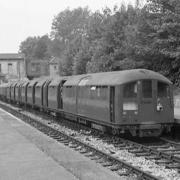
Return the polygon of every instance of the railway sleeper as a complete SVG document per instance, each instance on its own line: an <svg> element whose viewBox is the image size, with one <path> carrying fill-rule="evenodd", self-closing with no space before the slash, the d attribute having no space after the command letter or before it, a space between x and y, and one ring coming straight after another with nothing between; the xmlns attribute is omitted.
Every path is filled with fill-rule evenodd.
<svg viewBox="0 0 180 180"><path fill-rule="evenodd" d="M105 162L101 164L103 167L113 166L113 162L108 162L110 161L106 162Z"/></svg>
<svg viewBox="0 0 180 180"><path fill-rule="evenodd" d="M111 171L118 171L120 168L121 167L117 164L116 164L109 168Z"/></svg>
<svg viewBox="0 0 180 180"><path fill-rule="evenodd" d="M87 157L91 157L95 156L95 153L91 152L87 151L89 152L86 152L86 154L83 154Z"/></svg>
<svg viewBox="0 0 180 180"><path fill-rule="evenodd" d="M132 149L128 150L128 152L133 153L141 153L146 152L144 150L140 149Z"/></svg>
<svg viewBox="0 0 180 180"><path fill-rule="evenodd" d="M140 157L144 156L144 157L152 155L150 153L146 152L137 152L136 154L135 152L136 156Z"/></svg>
<svg viewBox="0 0 180 180"><path fill-rule="evenodd" d="M114 145L115 147L120 148L126 147L126 144L124 143L120 144L116 144Z"/></svg>
<svg viewBox="0 0 180 180"><path fill-rule="evenodd" d="M148 147L158 149L163 148L169 148L170 145L168 144L164 145L154 146L150 146Z"/></svg>
<svg viewBox="0 0 180 180"><path fill-rule="evenodd" d="M169 151L168 153L171 155L179 155L180 153L180 151L176 152L177 151Z"/></svg>
<svg viewBox="0 0 180 180"><path fill-rule="evenodd" d="M96 160L94 161L99 160L100 157L95 155L95 156L90 157L91 160Z"/></svg>
<svg viewBox="0 0 180 180"><path fill-rule="evenodd" d="M96 161L96 162L101 164L105 163L105 159L104 158L100 158L94 161Z"/></svg>
<svg viewBox="0 0 180 180"><path fill-rule="evenodd" d="M83 149L79 151L81 154L85 154L90 152L88 150L83 148Z"/></svg>
<svg viewBox="0 0 180 180"><path fill-rule="evenodd" d="M170 164L166 165L166 168L172 169L172 168L176 169L180 169L180 164Z"/></svg>
<svg viewBox="0 0 180 180"><path fill-rule="evenodd" d="M165 159L162 159L154 161L158 164L165 164L172 163L172 161Z"/></svg>
<svg viewBox="0 0 180 180"><path fill-rule="evenodd" d="M119 174L117 175L124 176L129 176L129 172L128 174L125 169L124 171L119 170L117 173Z"/></svg>
<svg viewBox="0 0 180 180"><path fill-rule="evenodd" d="M152 155L150 156L144 157L148 160L158 160L162 158L156 155Z"/></svg>

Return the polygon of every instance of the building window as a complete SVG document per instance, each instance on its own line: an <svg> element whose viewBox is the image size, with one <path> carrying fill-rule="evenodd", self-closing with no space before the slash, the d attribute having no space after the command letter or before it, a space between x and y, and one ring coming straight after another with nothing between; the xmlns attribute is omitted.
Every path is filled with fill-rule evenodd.
<svg viewBox="0 0 180 180"><path fill-rule="evenodd" d="M36 63L31 63L31 71L33 72L37 72L35 73L40 72L41 68L41 64L39 63L38 63L34 62Z"/></svg>
<svg viewBox="0 0 180 180"><path fill-rule="evenodd" d="M8 74L12 74L12 63L8 63Z"/></svg>

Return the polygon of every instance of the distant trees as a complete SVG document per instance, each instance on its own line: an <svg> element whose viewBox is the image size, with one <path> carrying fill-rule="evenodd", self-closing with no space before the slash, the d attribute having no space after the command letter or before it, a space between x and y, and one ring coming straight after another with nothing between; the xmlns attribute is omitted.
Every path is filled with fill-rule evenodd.
<svg viewBox="0 0 180 180"><path fill-rule="evenodd" d="M67 9L61 12L53 19L51 32L49 38L47 35L40 37L30 37L21 43L20 47L20 51L25 54L27 58L31 59L36 58L45 59L54 56L61 57L61 74L64 75L79 74L93 72L108 71L137 68L146 68L158 71L170 78L175 83L179 84L180 66L180 0L147 0L147 3L141 8L138 6L139 0L134 8L132 5L117 7L116 5L113 10L106 8L101 12L97 11L93 13L87 8L79 8L72 10Z"/></svg>
<svg viewBox="0 0 180 180"><path fill-rule="evenodd" d="M25 55L26 59L47 59L51 56L50 53L49 49L50 47L51 41L47 35L45 35L41 37L28 37L25 41L21 42L20 48L19 51Z"/></svg>

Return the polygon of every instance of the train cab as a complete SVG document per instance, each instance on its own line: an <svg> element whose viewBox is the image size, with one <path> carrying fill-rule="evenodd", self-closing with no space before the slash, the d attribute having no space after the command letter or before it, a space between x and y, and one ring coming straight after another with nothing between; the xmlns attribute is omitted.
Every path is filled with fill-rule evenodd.
<svg viewBox="0 0 180 180"><path fill-rule="evenodd" d="M158 73L149 70L141 69L135 69L133 70L127 70L123 71L89 74L71 77L66 82L63 87L63 100L64 110L71 113L77 114L77 118L89 120L92 126L98 129L111 129L112 132L117 134L120 133L129 132L134 136L159 136L164 130L169 132L174 122L172 87L172 83L166 78Z"/></svg>
<svg viewBox="0 0 180 180"><path fill-rule="evenodd" d="M146 136L151 135L157 136L161 134L163 130L170 131L173 121L173 105L172 88L172 84L168 81L161 77L157 78L157 77L153 79L141 79L123 85L123 93L122 100L123 104L122 109L122 120L124 123L139 124L139 126L134 126L130 129L132 135L140 134L140 136Z"/></svg>

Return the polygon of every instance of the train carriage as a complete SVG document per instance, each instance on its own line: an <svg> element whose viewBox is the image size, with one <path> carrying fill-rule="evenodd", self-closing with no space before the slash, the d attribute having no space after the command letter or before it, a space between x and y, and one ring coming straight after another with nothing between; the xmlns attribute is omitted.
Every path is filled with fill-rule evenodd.
<svg viewBox="0 0 180 180"><path fill-rule="evenodd" d="M31 81L25 81L21 86L21 102L22 104L26 104L27 102L27 87L30 82Z"/></svg>
<svg viewBox="0 0 180 180"><path fill-rule="evenodd" d="M11 96L11 91L10 86L11 88L11 83L8 83L7 88L6 92L7 90L6 97L7 101L10 102Z"/></svg>
<svg viewBox="0 0 180 180"><path fill-rule="evenodd" d="M57 77L53 79L48 86L48 91L47 95L48 99L47 103L47 107L50 109L58 111L58 109L62 109L63 108L62 105L62 97L61 93L63 84L64 84L67 79L67 77Z"/></svg>
<svg viewBox="0 0 180 180"><path fill-rule="evenodd" d="M17 82L17 83L15 87L15 98L14 98L17 103L19 104L21 101L21 87L24 82L25 81L21 81Z"/></svg>
<svg viewBox="0 0 180 180"><path fill-rule="evenodd" d="M43 87L47 81L47 79L46 78L43 78L39 79L35 86L34 97L34 105L39 108L42 108L43 104Z"/></svg>
<svg viewBox="0 0 180 180"><path fill-rule="evenodd" d="M161 134L162 130L166 130L169 131L173 123L173 117L172 84L167 78L155 72L143 69L137 69L135 70L130 70L114 72L98 73L72 77L73 78L68 79L63 88L63 106L65 111L75 114L77 114L77 118L90 121L92 126L99 129L110 129L115 133L129 131L134 136L157 136Z"/></svg>
<svg viewBox="0 0 180 180"><path fill-rule="evenodd" d="M78 76L73 76L68 78L68 79L64 84L62 90L63 106L63 110L69 113L75 114L79 113L77 111L77 98L78 90L77 86L79 81L80 81L81 78L86 77L86 75L76 75Z"/></svg>
<svg viewBox="0 0 180 180"><path fill-rule="evenodd" d="M0 87L0 96L2 100L6 101L7 99L7 87L10 85L7 83L3 84L1 84Z"/></svg>
<svg viewBox="0 0 180 180"><path fill-rule="evenodd" d="M35 87L38 82L38 79L35 79L31 81L30 82L27 86L27 92L26 96L27 102L26 104L32 106L34 106L35 100Z"/></svg>
<svg viewBox="0 0 180 180"><path fill-rule="evenodd" d="M44 85L42 91L43 91L42 95L43 97L42 101L42 105L44 110L47 110L48 106L48 91L49 93L48 89L50 82L51 84L52 78L51 78L47 79L47 80Z"/></svg>
<svg viewBox="0 0 180 180"><path fill-rule="evenodd" d="M15 89L18 82L13 82L10 87L10 101L14 103L15 101Z"/></svg>
<svg viewBox="0 0 180 180"><path fill-rule="evenodd" d="M17 82L16 86L14 88L14 102L15 100L18 104L19 100L19 86L21 82L19 82L21 81Z"/></svg>
<svg viewBox="0 0 180 180"><path fill-rule="evenodd" d="M132 135L141 137L148 136L158 136L164 131L169 132L174 123L174 113L173 94L172 83L166 78L158 73L149 70L141 69L136 69L132 70L129 70L113 72L108 72L91 74L87 74L65 77L55 77L52 79L48 77L45 77L24 82L9 83L8 85L0 85L0 94L1 98L5 96L12 102L21 102L22 104L29 105L32 107L37 107L42 108L48 112L54 112L72 120L89 125L94 128L104 131L110 131L115 134L128 132Z"/></svg>

